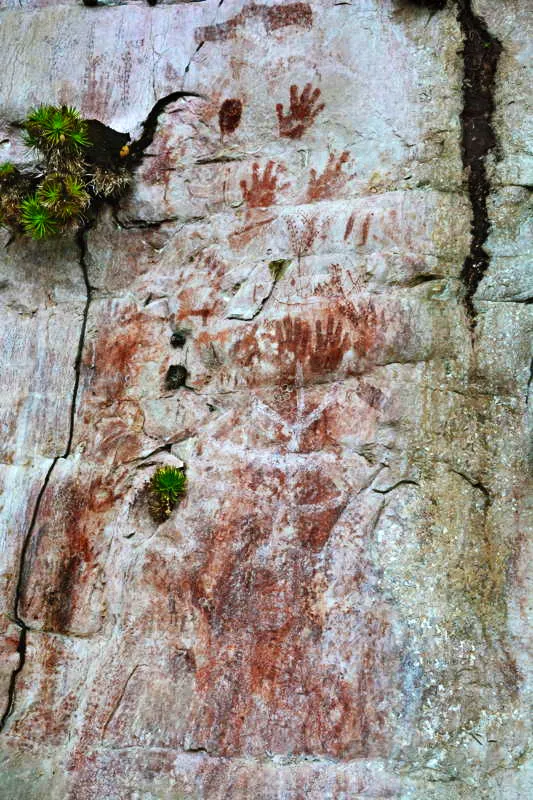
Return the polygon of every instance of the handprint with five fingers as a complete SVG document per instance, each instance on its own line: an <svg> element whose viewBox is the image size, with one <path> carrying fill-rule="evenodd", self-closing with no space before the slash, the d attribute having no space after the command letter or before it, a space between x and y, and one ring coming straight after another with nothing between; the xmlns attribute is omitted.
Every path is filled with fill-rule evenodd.
<svg viewBox="0 0 533 800"><path fill-rule="evenodd" d="M300 96L298 93L298 87L293 84L290 88L290 107L287 114L283 114L283 104L279 103L276 106L280 136L295 139L300 138L306 130L313 122L317 116L325 107L325 103L319 103L321 92L318 88L312 90L312 83L307 83Z"/></svg>
<svg viewBox="0 0 533 800"><path fill-rule="evenodd" d="M253 163L250 186L246 180L241 180L240 185L242 190L243 198L249 207L266 207L274 204L276 191L286 189L290 185L286 183L278 187L277 181L282 168L275 166L273 161L269 161L266 166L262 176L260 176L258 163Z"/></svg>

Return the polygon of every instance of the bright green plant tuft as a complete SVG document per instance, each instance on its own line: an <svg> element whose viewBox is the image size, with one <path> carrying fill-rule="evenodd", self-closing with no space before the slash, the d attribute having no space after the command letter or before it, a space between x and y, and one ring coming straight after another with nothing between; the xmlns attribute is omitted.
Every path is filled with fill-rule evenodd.
<svg viewBox="0 0 533 800"><path fill-rule="evenodd" d="M0 165L0 178L4 178L8 176L13 176L16 172L16 167L10 162L5 162Z"/></svg>
<svg viewBox="0 0 533 800"><path fill-rule="evenodd" d="M36 239L44 239L66 231L83 222L92 201L98 198L118 197L128 186L131 174L126 161L130 150L124 143L130 136L112 130L95 120L85 121L76 109L68 106L41 105L30 112L23 124L26 134L26 143L40 152L43 158L37 169L26 169L22 172L9 162L0 165L0 223Z"/></svg>
<svg viewBox="0 0 533 800"><path fill-rule="evenodd" d="M58 233L58 224L47 209L42 206L36 195L23 200L20 207L21 211L21 222L25 231L31 238L39 240L51 237Z"/></svg>
<svg viewBox="0 0 533 800"><path fill-rule="evenodd" d="M65 221L77 217L81 217L83 211L89 206L90 196L86 190L83 182L74 176L52 173L46 177L38 187L36 195L41 204L61 220Z"/></svg>
<svg viewBox="0 0 533 800"><path fill-rule="evenodd" d="M44 105L32 111L26 120L24 126L27 132L26 142L29 146L38 148L46 154L54 148L58 148L67 152L76 152L90 146L86 124L76 109L65 106L59 107Z"/></svg>
<svg viewBox="0 0 533 800"><path fill-rule="evenodd" d="M185 494L187 480L184 470L171 466L162 466L157 469L152 476L149 486L150 504L150 510L155 520L160 522L169 518L173 509Z"/></svg>

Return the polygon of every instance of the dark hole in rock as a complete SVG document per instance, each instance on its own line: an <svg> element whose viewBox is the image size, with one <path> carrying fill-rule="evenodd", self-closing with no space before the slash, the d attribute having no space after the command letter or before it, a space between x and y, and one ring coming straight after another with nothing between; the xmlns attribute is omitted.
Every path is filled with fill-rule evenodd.
<svg viewBox="0 0 533 800"><path fill-rule="evenodd" d="M183 330L177 330L172 333L170 339L170 343L172 347L177 348L181 348L185 345L187 336L187 332Z"/></svg>
<svg viewBox="0 0 533 800"><path fill-rule="evenodd" d="M458 0L458 19L464 36L463 57L464 64L463 85L463 108L461 113L462 133L462 156L473 214L471 229L472 234L470 252L464 262L460 277L467 291L464 300L472 331L476 323L476 311L473 300L477 288L489 266L490 256L484 246L490 231L490 221L487 206L487 200L491 189L485 161L486 157L493 149L497 150L498 142L492 123L492 118L495 108L495 82L502 46L498 39L491 35L483 19L475 14L472 8L472 0Z"/></svg>
<svg viewBox="0 0 533 800"><path fill-rule="evenodd" d="M182 365L171 365L166 372L165 383L166 388L170 390L177 389L185 385L188 375L187 369Z"/></svg>
<svg viewBox="0 0 533 800"><path fill-rule="evenodd" d="M124 163L124 158L128 151L127 144L131 138L129 134L117 131L107 126L98 120L93 119L85 120L87 127L88 138L92 144L85 150L85 157L89 163L107 168L117 166Z"/></svg>

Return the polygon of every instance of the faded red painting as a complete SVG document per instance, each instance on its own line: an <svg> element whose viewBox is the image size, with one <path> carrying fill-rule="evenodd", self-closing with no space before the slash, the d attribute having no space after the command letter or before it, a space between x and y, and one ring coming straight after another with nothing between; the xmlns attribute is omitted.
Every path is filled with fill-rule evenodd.
<svg viewBox="0 0 533 800"><path fill-rule="evenodd" d="M256 161L253 165L250 181L242 180L240 184L244 200L249 208L267 207L271 205L275 202L277 191L282 191L288 187L290 183L285 183L278 187L277 183L279 176L284 170L282 166L278 165L276 166L273 161L269 161L265 167L262 176L260 173L260 167Z"/></svg>
<svg viewBox="0 0 533 800"><path fill-rule="evenodd" d="M319 176L314 168L310 170L310 180L307 188L306 199L309 202L333 198L339 190L343 188L350 176L343 173L343 168L349 159L349 151L344 151L338 158L334 153L330 153L327 164L322 173Z"/></svg>

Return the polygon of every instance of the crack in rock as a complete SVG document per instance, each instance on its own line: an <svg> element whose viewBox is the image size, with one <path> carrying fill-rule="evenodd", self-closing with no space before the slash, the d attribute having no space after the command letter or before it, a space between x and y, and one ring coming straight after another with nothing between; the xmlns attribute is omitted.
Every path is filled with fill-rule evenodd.
<svg viewBox="0 0 533 800"><path fill-rule="evenodd" d="M19 570L15 592L13 620L20 630L17 652L19 656L19 663L11 674L8 690L8 698L5 710L0 720L0 732L4 730L6 724L14 709L16 694L16 684L18 675L22 672L26 659L27 632L29 628L20 616L20 603L26 576L25 571L26 556L36 523L42 499L47 488L53 471L60 457L55 457L49 467L38 495L36 501L29 527L22 546Z"/></svg>
<svg viewBox="0 0 533 800"><path fill-rule="evenodd" d="M93 223L88 221L78 232L77 239L80 254L79 259L86 291L86 296L74 368L75 374L72 394L67 443L63 454L54 458L46 474L41 488L37 497L31 520L22 546L15 595L13 618L14 622L20 629L19 642L17 648L19 656L19 663L12 673L10 679L7 705L0 721L0 731L3 730L14 709L17 677L23 670L26 659L26 644L28 627L20 615L21 598L26 580L26 557L38 516L43 496L49 484L53 472L58 461L67 458L71 453L74 431L77 399L79 388L81 365L90 304L92 299L92 289L89 282L88 271L86 261L86 233Z"/></svg>
<svg viewBox="0 0 533 800"><path fill-rule="evenodd" d="M494 109L494 87L499 58L503 49L500 41L490 34L484 20L473 13L471 0L458 0L458 20L464 36L463 57L464 66L463 81L463 106L461 114L462 136L461 148L463 165L467 179L472 212L470 252L466 258L460 276L465 288L464 302L471 331L476 327L476 314L473 299L480 282L489 267L490 257L484 247L491 228L487 208L487 199L490 192L490 184L487 176L486 157L498 145L492 123Z"/></svg>
<svg viewBox="0 0 533 800"><path fill-rule="evenodd" d="M133 163L141 161L147 148L152 144L156 131L159 117L164 111L168 105L182 98L189 97L196 97L204 99L204 95L195 92L185 91L175 91L158 100L154 105L143 123L141 136L137 140L133 142L130 148L130 158ZM200 46L194 51L197 52Z"/></svg>

